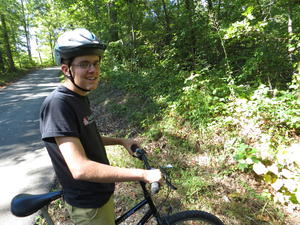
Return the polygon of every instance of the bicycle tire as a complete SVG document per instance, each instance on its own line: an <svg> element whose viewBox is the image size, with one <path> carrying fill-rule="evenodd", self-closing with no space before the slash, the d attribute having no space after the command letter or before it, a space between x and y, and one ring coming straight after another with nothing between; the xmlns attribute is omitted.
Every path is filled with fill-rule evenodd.
<svg viewBox="0 0 300 225"><path fill-rule="evenodd" d="M165 217L165 224L168 225L202 225L200 224L207 225L224 225L222 221L217 217L209 213L203 211L195 210L191 210L187 211L184 211Z"/></svg>

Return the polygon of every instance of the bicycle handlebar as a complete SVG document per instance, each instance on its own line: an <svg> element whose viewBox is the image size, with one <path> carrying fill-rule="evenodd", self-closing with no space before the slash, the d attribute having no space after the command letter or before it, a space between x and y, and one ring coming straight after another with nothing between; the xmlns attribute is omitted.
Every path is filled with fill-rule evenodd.
<svg viewBox="0 0 300 225"><path fill-rule="evenodd" d="M144 164L147 170L155 169L151 167L146 156L146 152L142 149L140 149L137 145L133 145L132 144L131 149L134 154L134 157L136 157L142 161L143 161ZM159 182L155 182L151 183L151 193L154 194L158 193L160 188L160 186Z"/></svg>

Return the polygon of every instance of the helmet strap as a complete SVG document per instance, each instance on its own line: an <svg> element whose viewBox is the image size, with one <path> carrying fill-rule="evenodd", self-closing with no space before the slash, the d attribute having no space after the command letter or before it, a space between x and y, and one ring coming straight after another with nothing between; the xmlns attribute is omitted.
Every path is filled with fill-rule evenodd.
<svg viewBox="0 0 300 225"><path fill-rule="evenodd" d="M85 89L76 84L70 68L70 65L68 65L70 75L68 76L67 74L66 76L73 84L75 87L82 91L86 92L90 92L92 90Z"/></svg>

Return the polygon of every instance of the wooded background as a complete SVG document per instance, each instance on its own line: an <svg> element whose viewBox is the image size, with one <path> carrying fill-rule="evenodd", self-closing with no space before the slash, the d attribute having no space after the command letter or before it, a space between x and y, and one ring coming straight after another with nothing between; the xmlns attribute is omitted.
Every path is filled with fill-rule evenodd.
<svg viewBox="0 0 300 225"><path fill-rule="evenodd" d="M292 81L293 76L297 70L297 64L299 60L299 38L300 16L299 12L300 4L299 0L254 0L250 1L236 0L231 1L221 0L216 1L206 0L199 1L187 0L178 0L170 1L164 0L148 1L144 0L94 1L53 1L1 0L1 32L0 59L1 71L12 71L19 67L27 66L33 60L37 63L44 63L42 58L34 58L32 54L32 45L37 46L38 56L48 53L46 61L53 61L52 54L48 51L52 50L57 36L67 29L74 27L84 27L93 31L107 43L114 42L118 47L119 53L118 57L130 61L133 67L151 67L160 62L172 61L172 65L183 70L194 70L200 68L207 67L211 70L222 71L222 76L227 78L236 84L253 82L259 80L271 87L286 87L287 83Z"/></svg>
<svg viewBox="0 0 300 225"><path fill-rule="evenodd" d="M102 65L102 80L111 83L133 96L139 96L143 101L143 109L128 115L135 124L144 129L153 140L158 140L170 133L175 134L183 139L183 147L187 141L197 155L205 148L211 154L218 156L223 167L255 174L269 187L275 201L297 205L300 201L300 154L299 136L300 132L300 53L300 0L294 0L135 0L0 0L0 71L2 82L6 82L5 78L24 68L54 65L53 48L58 35L71 28L84 27L93 32L108 45ZM128 114L127 105L122 108L113 108L122 115Z"/></svg>

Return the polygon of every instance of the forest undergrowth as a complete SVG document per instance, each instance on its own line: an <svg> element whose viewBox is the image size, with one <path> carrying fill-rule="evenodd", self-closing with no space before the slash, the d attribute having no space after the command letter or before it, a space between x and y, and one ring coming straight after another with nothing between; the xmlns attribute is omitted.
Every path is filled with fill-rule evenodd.
<svg viewBox="0 0 300 225"><path fill-rule="evenodd" d="M265 224L280 225L292 225L300 223L299 205L295 204L280 203L272 197L270 185L263 181L263 177L249 171L252 164L243 165L242 159L247 160L247 157L238 158L237 153L227 146L235 146L235 143L228 144L228 140L238 143L242 134L236 133L236 139L232 139L233 133L228 133L228 129L216 126L196 129L187 121L171 110L165 115L160 114L154 121L149 119L155 108L150 100L133 93L127 93L122 89L117 89L114 83L104 78L98 90L89 94L97 120L97 126L103 135L134 138L138 139L147 152L154 165L162 165L171 164L175 167L172 173L172 180L179 190L169 193L165 186L155 198L158 204L165 203L162 207L162 211L166 213L172 208L173 212L189 209L196 209L210 212L218 216L228 225L261 225ZM117 216L125 212L142 194L137 183L117 183L115 198ZM124 167L141 166L138 161L130 157L121 147L108 147L108 154L112 165ZM53 212L58 224L71 224L60 199L49 208ZM141 216L138 214L123 224L133 224ZM242 152L243 148L241 146L238 150ZM41 219L39 224L43 224Z"/></svg>

